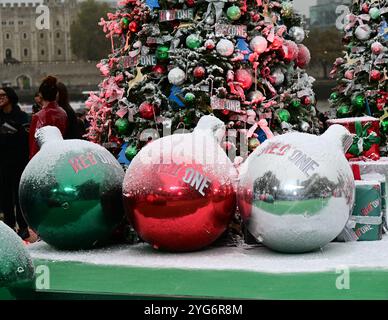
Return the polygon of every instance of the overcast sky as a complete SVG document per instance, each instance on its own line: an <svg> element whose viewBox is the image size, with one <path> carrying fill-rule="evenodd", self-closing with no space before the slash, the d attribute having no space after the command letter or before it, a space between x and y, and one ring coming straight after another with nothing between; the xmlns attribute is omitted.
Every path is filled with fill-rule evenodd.
<svg viewBox="0 0 388 320"><path fill-rule="evenodd" d="M308 15L310 6L315 5L317 0L294 0L294 4L296 9L301 13L307 15ZM40 2L40 0L0 0L0 4L2 2L22 2L20 1L29 2ZM115 0L110 0L113 1Z"/></svg>

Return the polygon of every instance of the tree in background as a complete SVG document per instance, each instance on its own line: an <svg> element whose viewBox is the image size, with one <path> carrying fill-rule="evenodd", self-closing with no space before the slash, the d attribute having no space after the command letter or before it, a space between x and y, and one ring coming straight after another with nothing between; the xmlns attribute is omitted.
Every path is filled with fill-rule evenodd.
<svg viewBox="0 0 388 320"><path fill-rule="evenodd" d="M308 38L306 40L305 45L310 49L312 58L311 62L311 66L318 66L322 67L322 72L324 80L329 78L329 68L334 60L342 53L343 49L342 40L341 42L342 35L334 25L333 27L321 29L322 28L313 28L310 30Z"/></svg>
<svg viewBox="0 0 388 320"><path fill-rule="evenodd" d="M101 33L98 24L101 16L105 16L111 9L107 3L98 3L94 0L88 0L85 2L80 3L80 10L78 14L77 19L71 26L71 45L73 53L79 58L83 60L97 61L108 55L110 51L110 46L105 37Z"/></svg>
<svg viewBox="0 0 388 320"><path fill-rule="evenodd" d="M102 19L101 23L112 45L113 53L98 65L105 79L100 86L101 90L99 95L92 94L87 103L91 125L88 135L91 140L100 143L127 143L126 156L131 160L143 145L152 139L162 135L163 131L192 130L202 115L211 113L223 120L229 129L235 129L225 145L226 149L238 149L243 156L253 150L271 134L266 126L279 134L290 129L319 134L321 125L316 115L315 98L312 88L313 78L309 77L303 69L310 61L310 52L302 43L305 37L300 15L294 13L292 1L245 0L145 0L119 0L120 6L116 12L108 15L108 21Z"/></svg>
<svg viewBox="0 0 388 320"><path fill-rule="evenodd" d="M388 38L388 27L387 23L388 15L388 0L354 0L351 6L351 12L348 16L344 30L345 34L343 41L346 45L346 55L342 58L338 58L335 63L332 75L337 77L337 86L330 98L331 103L336 109L336 116L340 118L345 117L367 115L371 115L381 119L381 132L388 135L388 76L387 72L388 58L387 42Z"/></svg>

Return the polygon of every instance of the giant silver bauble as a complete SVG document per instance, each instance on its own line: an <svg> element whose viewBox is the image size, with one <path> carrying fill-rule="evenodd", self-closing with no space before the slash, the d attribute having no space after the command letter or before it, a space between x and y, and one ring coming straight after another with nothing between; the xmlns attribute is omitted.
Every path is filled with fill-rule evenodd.
<svg viewBox="0 0 388 320"><path fill-rule="evenodd" d="M275 251L297 253L312 251L321 248L337 237L344 228L349 218L354 202L355 187L353 175L344 153L352 143L351 135L344 127L338 125L330 127L322 137L300 133L290 133L268 140L255 150L241 167L238 194L239 207L243 218L251 234L258 240Z"/></svg>

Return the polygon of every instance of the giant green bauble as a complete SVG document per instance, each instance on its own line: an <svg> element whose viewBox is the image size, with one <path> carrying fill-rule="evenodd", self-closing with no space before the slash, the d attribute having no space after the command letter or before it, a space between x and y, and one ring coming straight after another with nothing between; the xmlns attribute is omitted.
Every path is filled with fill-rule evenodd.
<svg viewBox="0 0 388 320"><path fill-rule="evenodd" d="M27 250L20 237L10 228L1 221L0 222L0 288L18 286L32 282L34 278L34 268L32 260Z"/></svg>
<svg viewBox="0 0 388 320"><path fill-rule="evenodd" d="M64 140L56 127L47 126L38 131L37 139L41 149L27 165L21 179L19 191L21 208L29 225L39 234L42 240L55 247L62 249L86 249L104 244L108 241L124 215L122 203L122 184L124 176L124 171L113 155L104 148L96 144L80 140Z"/></svg>

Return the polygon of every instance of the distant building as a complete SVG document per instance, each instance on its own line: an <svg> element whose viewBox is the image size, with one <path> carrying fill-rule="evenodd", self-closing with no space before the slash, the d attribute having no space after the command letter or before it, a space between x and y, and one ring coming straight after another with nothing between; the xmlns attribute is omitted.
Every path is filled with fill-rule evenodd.
<svg viewBox="0 0 388 320"><path fill-rule="evenodd" d="M334 27L336 23L338 16L336 12L336 8L340 5L345 5L349 6L352 0L318 0L317 5L310 7L310 28L315 28L317 27L321 28Z"/></svg>
<svg viewBox="0 0 388 320"><path fill-rule="evenodd" d="M76 18L78 10L78 6L76 0L15 0L2 0L0 3L0 63L11 63L58 62L67 62L75 59L71 50L70 26ZM50 26L48 30L39 30L36 26L36 20L40 14L35 11L39 4L43 4L48 6L50 10Z"/></svg>

